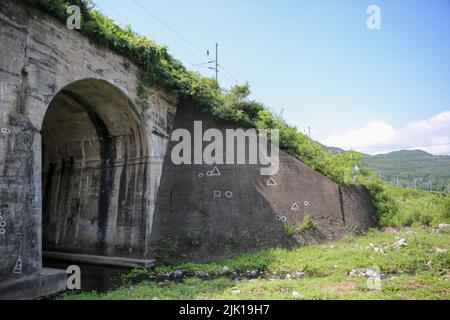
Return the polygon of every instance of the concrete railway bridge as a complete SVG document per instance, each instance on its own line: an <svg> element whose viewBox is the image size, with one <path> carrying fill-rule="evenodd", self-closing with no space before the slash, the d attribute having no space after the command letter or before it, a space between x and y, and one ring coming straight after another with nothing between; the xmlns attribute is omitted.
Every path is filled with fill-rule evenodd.
<svg viewBox="0 0 450 320"><path fill-rule="evenodd" d="M363 230L375 225L375 213L368 192L361 186L346 187L339 185L290 156L281 153L279 173L272 177L263 177L257 165L173 165L169 157L172 146L170 135L175 128L185 128L193 132L193 121L201 120L207 127L225 130L232 127L216 122L210 114L200 112L192 101L177 101L161 88L143 83L141 69L125 57L92 43L86 38L50 17L45 17L10 0L0 3L0 298L37 298L65 289L66 271L43 268L42 256L77 262L126 266L151 266L154 261L213 260L232 253L279 245L296 245L337 238L348 230ZM311 215L317 227L306 233L288 237L284 230L284 223L299 224L306 215ZM221 175L207 175L216 167Z"/></svg>

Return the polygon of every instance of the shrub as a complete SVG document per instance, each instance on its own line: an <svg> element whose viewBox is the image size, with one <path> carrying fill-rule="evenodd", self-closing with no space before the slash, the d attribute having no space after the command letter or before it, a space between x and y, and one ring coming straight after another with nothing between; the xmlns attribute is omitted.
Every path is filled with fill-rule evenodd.
<svg viewBox="0 0 450 320"><path fill-rule="evenodd" d="M298 227L297 225L297 232L303 232L315 229L315 225L310 215L306 214L303 218L302 225L301 223Z"/></svg>
<svg viewBox="0 0 450 320"><path fill-rule="evenodd" d="M186 234L186 240L190 246L196 246L200 245L201 241L201 234L198 232L190 232Z"/></svg>
<svg viewBox="0 0 450 320"><path fill-rule="evenodd" d="M286 236L288 237L292 237L294 235L295 231L296 231L294 226L291 224L286 222L285 224L284 222L284 231Z"/></svg>

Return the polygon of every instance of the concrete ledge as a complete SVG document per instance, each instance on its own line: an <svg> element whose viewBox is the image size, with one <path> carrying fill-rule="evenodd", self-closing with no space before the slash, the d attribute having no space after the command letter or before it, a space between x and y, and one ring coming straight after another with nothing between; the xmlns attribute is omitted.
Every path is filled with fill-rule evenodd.
<svg viewBox="0 0 450 320"><path fill-rule="evenodd" d="M53 295L66 291L67 275L65 270L43 268L40 273L25 276L4 278L0 279L0 300L30 300L47 297Z"/></svg>
<svg viewBox="0 0 450 320"><path fill-rule="evenodd" d="M150 268L154 266L154 259L134 259L119 257L113 257L92 255L80 254L67 253L50 251L43 251L43 257L46 258L64 261L77 263L81 263L97 265L117 267L135 267Z"/></svg>

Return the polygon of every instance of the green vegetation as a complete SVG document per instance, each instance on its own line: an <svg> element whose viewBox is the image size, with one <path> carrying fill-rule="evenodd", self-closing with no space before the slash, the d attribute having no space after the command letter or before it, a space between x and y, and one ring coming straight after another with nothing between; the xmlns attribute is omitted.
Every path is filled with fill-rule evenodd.
<svg viewBox="0 0 450 320"><path fill-rule="evenodd" d="M87 293L76 295L66 295L64 299L295 299L450 299L449 269L450 265L450 253L444 250L450 249L450 233L432 233L421 228L413 231L401 230L394 234L380 231L372 231L363 237L348 236L339 242L314 245L290 250L284 249L270 249L228 258L218 262L205 264L196 264L190 263L177 266L156 268L153 272L157 275L176 270L209 272L213 277L206 279L189 276L180 282L170 281L144 281L136 286L126 285L114 291L105 294ZM381 279L381 290L370 290L367 286L367 278L363 276L349 276L350 271L357 268L366 268L373 266L379 267L382 274L390 274L396 277ZM266 272L266 276L251 281L243 282L235 281L232 276L223 275L225 265L230 270L239 269L243 271L258 270ZM407 245L399 249L391 247L400 238L405 238ZM148 271L138 269L128 275L128 279L148 273ZM305 276L297 278L287 279L285 275L300 271L304 272ZM370 244L387 248L382 252L375 252Z"/></svg>
<svg viewBox="0 0 450 320"><path fill-rule="evenodd" d="M304 232L309 230L313 230L315 227L315 225L310 215L306 214L304 217L301 225L297 226L297 232Z"/></svg>
<svg viewBox="0 0 450 320"><path fill-rule="evenodd" d="M186 236L186 241L192 246L196 246L200 245L201 241L201 233L199 232L188 232Z"/></svg>
<svg viewBox="0 0 450 320"><path fill-rule="evenodd" d="M296 230L294 225L291 224L287 222L285 222L284 225L284 231L287 237L292 237L295 233Z"/></svg>
<svg viewBox="0 0 450 320"><path fill-rule="evenodd" d="M450 156L436 156L420 150L403 150L375 156L365 156L362 160L375 171L381 174L382 179L393 185L397 185L401 186L426 190L443 191L450 190Z"/></svg>
<svg viewBox="0 0 450 320"><path fill-rule="evenodd" d="M91 1L85 0L21 0L30 6L37 8L64 23L68 16L66 9L69 4L79 5L82 14L81 33L98 44L115 51L127 57L141 67L143 72L143 80L152 85L157 85L166 89L168 93L182 101L192 99L201 110L209 112L219 121L232 123L239 126L266 129L278 129L280 134L280 148L338 183L347 184L352 184L352 167L356 164L362 168L361 160L362 155L353 151L336 153L331 151L327 151L319 144L310 139L293 127L287 124L280 115L276 114L260 103L249 99L250 89L248 84L238 85L227 91L220 88L215 80L203 77L186 69L179 61L170 56L166 47L160 46L146 38L138 35L129 27L122 29L110 19L94 9ZM393 216L402 210L394 199L395 194L391 194L391 189L387 187L371 169L366 166L359 173L358 181L366 186L370 192L379 217L381 222L392 221ZM139 96L145 98L147 94L142 91ZM434 218L431 223L438 222Z"/></svg>
<svg viewBox="0 0 450 320"><path fill-rule="evenodd" d="M146 88L141 85L138 86L137 94L138 98L143 101L145 101L149 98L151 94Z"/></svg>
<svg viewBox="0 0 450 320"><path fill-rule="evenodd" d="M158 241L157 248L155 253L157 258L163 260L164 260L172 258L177 258L179 255L179 242L176 240L171 239L161 236Z"/></svg>
<svg viewBox="0 0 450 320"><path fill-rule="evenodd" d="M296 225L286 222L284 224L284 231L286 235L286 236L291 237L295 235L293 234L300 233L301 233L309 231L315 229L316 227L310 215L306 214L305 215L301 223L299 223Z"/></svg>
<svg viewBox="0 0 450 320"><path fill-rule="evenodd" d="M450 223L450 193L446 192L429 192L421 190L407 189L400 187L390 186L386 188L395 200L395 204L398 209L393 213L387 214L381 217L380 224L386 226L417 226L421 225L426 226L435 226L441 223Z"/></svg>
<svg viewBox="0 0 450 320"><path fill-rule="evenodd" d="M235 239L232 233L225 233L223 237L223 241L224 245L238 245L238 243Z"/></svg>

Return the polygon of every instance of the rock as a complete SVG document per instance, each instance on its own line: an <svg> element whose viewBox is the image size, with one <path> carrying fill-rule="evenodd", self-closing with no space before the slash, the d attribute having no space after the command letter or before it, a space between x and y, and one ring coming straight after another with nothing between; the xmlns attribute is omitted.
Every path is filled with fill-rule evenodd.
<svg viewBox="0 0 450 320"><path fill-rule="evenodd" d="M302 271L297 271L291 274L292 278L296 279L301 278L305 276L305 273Z"/></svg>
<svg viewBox="0 0 450 320"><path fill-rule="evenodd" d="M448 252L448 249L436 248L435 247L435 252L439 254L446 253Z"/></svg>
<svg viewBox="0 0 450 320"><path fill-rule="evenodd" d="M431 230L431 232L436 233L446 233L450 232L450 224L439 224L438 228L435 228Z"/></svg>
<svg viewBox="0 0 450 320"><path fill-rule="evenodd" d="M443 275L441 278L445 280L450 280L450 274L446 274L448 275Z"/></svg>
<svg viewBox="0 0 450 320"><path fill-rule="evenodd" d="M450 270L445 268L441 270L440 273L442 275L446 275L450 273Z"/></svg>
<svg viewBox="0 0 450 320"><path fill-rule="evenodd" d="M358 269L354 269L349 272L349 276L353 277L356 276L366 276L367 269L365 268L356 268Z"/></svg>
<svg viewBox="0 0 450 320"><path fill-rule="evenodd" d="M373 277L380 276L380 275L379 271L373 268L368 268L365 273L366 276L369 277Z"/></svg>
<svg viewBox="0 0 450 320"><path fill-rule="evenodd" d="M204 271L198 270L200 271L195 271L195 275L198 277L203 278L209 277L209 273Z"/></svg>
<svg viewBox="0 0 450 320"><path fill-rule="evenodd" d="M397 250L401 249L402 247L407 246L406 240L403 238L400 239L394 243L392 245L393 248Z"/></svg>
<svg viewBox="0 0 450 320"><path fill-rule="evenodd" d="M290 274L286 274L285 279L291 279L291 275Z"/></svg>
<svg viewBox="0 0 450 320"><path fill-rule="evenodd" d="M373 248L375 252L377 252L384 253L384 249L379 247L375 247Z"/></svg>
<svg viewBox="0 0 450 320"><path fill-rule="evenodd" d="M384 232L388 233L395 234L399 232L399 229L397 228L390 227L386 227L385 229L384 227Z"/></svg>
<svg viewBox="0 0 450 320"><path fill-rule="evenodd" d="M177 271L174 271L172 275L177 278L179 278L183 277L184 273L180 270L175 270Z"/></svg>
<svg viewBox="0 0 450 320"><path fill-rule="evenodd" d="M231 270L226 266L224 266L221 271L222 274L227 275L231 273Z"/></svg>
<svg viewBox="0 0 450 320"><path fill-rule="evenodd" d="M243 277L237 277L233 279L233 281L238 282L245 283L251 281L247 278Z"/></svg>
<svg viewBox="0 0 450 320"><path fill-rule="evenodd" d="M293 299L300 299L301 297L300 293L296 291L293 291L292 294Z"/></svg>
<svg viewBox="0 0 450 320"><path fill-rule="evenodd" d="M377 245L377 244L370 243L368 247L365 248L368 249L373 249L375 252L384 253L385 248L381 245Z"/></svg>
<svg viewBox="0 0 450 320"><path fill-rule="evenodd" d="M248 272L248 275L254 277L258 275L258 271L256 270L252 270Z"/></svg>

